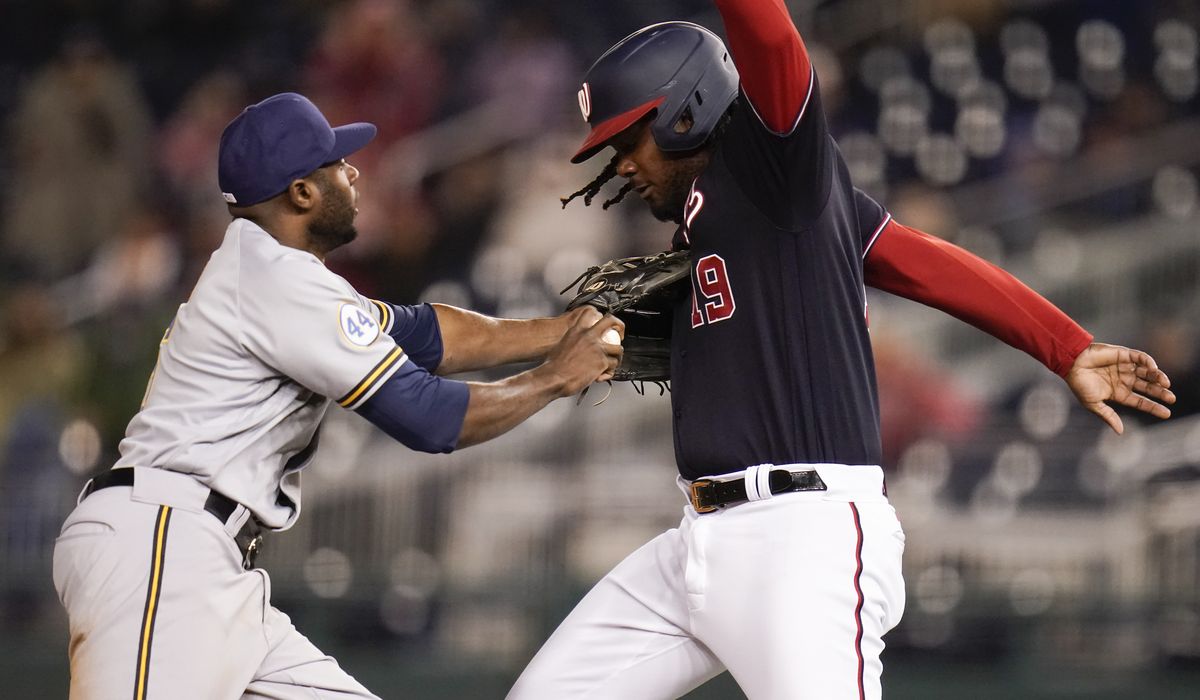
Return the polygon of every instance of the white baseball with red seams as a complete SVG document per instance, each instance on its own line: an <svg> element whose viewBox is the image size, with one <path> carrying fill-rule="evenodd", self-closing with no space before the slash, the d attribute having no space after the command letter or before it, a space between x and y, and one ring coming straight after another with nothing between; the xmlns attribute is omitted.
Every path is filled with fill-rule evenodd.
<svg viewBox="0 0 1200 700"><path fill-rule="evenodd" d="M601 339L603 342L611 345L620 345L622 340L621 336L615 328L610 328L602 334Z"/></svg>

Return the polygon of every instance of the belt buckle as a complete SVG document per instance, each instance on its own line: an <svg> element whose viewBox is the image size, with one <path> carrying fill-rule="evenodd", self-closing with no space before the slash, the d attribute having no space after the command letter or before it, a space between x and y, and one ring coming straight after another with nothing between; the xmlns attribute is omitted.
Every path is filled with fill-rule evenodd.
<svg viewBox="0 0 1200 700"><path fill-rule="evenodd" d="M243 558L243 568L248 571L253 569L255 560L260 549L264 536L260 533L253 536L246 545L245 552Z"/></svg>
<svg viewBox="0 0 1200 700"><path fill-rule="evenodd" d="M699 490L704 487L712 485L714 482L710 479L700 479L690 483L690 496L691 504L695 511L702 514L717 510L718 505L707 505L701 503L701 495Z"/></svg>

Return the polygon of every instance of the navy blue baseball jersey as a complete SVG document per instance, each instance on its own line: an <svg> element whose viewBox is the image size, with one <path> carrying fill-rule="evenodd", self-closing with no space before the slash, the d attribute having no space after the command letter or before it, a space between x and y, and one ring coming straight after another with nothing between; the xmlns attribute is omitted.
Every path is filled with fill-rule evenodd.
<svg viewBox="0 0 1200 700"><path fill-rule="evenodd" d="M794 129L777 135L761 119L743 93L709 165L694 183L674 245L692 249L692 296L675 310L672 365L672 394L676 454L681 475L690 479L737 470L756 464L824 463L879 464L881 452L877 391L867 323L862 260L871 236L887 219L881 207L852 187L847 170L827 127L815 80Z"/></svg>
<svg viewBox="0 0 1200 700"><path fill-rule="evenodd" d="M899 224L878 203L854 187L823 114L818 82L805 46L779 2L718 1L741 80L738 102L705 170L694 183L673 245L693 250L692 298L681 303L674 320L672 382L675 448L680 473L689 480L759 464L830 463L877 466L881 458L877 385L868 331L864 284L943 310L1026 352L1062 377L1093 337L1064 313L1007 272L941 239Z"/></svg>

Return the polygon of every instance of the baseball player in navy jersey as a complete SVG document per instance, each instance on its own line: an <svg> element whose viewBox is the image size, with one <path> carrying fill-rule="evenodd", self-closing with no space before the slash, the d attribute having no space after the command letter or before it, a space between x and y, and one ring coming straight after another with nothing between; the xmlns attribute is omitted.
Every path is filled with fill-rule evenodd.
<svg viewBox="0 0 1200 700"><path fill-rule="evenodd" d="M674 444L681 489L688 499L680 525L644 545L609 572L564 620L520 676L508 697L520 700L580 698L675 698L727 668L750 699L829 700L881 697L883 636L900 621L906 599L901 570L904 534L884 489L876 381L866 317L865 284L945 310L1028 353L1062 377L1083 404L1121 433L1121 419L1106 401L1167 418L1170 381L1145 352L1097 343L1071 319L1011 276L969 253L899 223L853 184L825 121L817 76L782 0L716 0L730 44L697 25L674 21L646 27L613 46L587 71L578 99L591 131L572 160L580 163L611 146L612 158L597 178L575 194L590 202L608 178L624 178L622 189L606 205L636 192L657 218L679 224L672 246L691 249L693 293L674 310L671 369Z"/></svg>
<svg viewBox="0 0 1200 700"><path fill-rule="evenodd" d="M622 324L591 309L543 319L501 320L442 305L396 306L364 297L324 265L325 254L354 239L358 172L346 159L373 139L375 126L361 122L333 128L307 98L287 92L248 107L226 127L219 146L219 182L234 221L165 335L141 410L130 422L114 468L87 483L54 548L54 583L70 619L71 698L361 698L374 697L294 628L286 615L271 605L269 577L252 565L263 531L287 529L301 513L301 471L316 451L320 424L331 402L358 413L417 451L446 452L490 439L513 427L556 398L576 394L595 380L607 379L620 360L620 346L602 342L601 334ZM541 365L494 383L458 382L439 375L538 359Z"/></svg>

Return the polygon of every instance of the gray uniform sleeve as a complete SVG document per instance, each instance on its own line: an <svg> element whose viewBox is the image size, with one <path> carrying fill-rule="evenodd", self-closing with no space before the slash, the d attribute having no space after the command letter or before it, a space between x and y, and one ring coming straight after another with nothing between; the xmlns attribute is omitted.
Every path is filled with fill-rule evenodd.
<svg viewBox="0 0 1200 700"><path fill-rule="evenodd" d="M329 270L315 258L299 253L274 261L268 273L246 276L240 281L241 344L262 362L316 393L337 401L345 408L355 408L371 396L407 359L405 353L385 331L376 306L356 292L346 281Z"/></svg>

